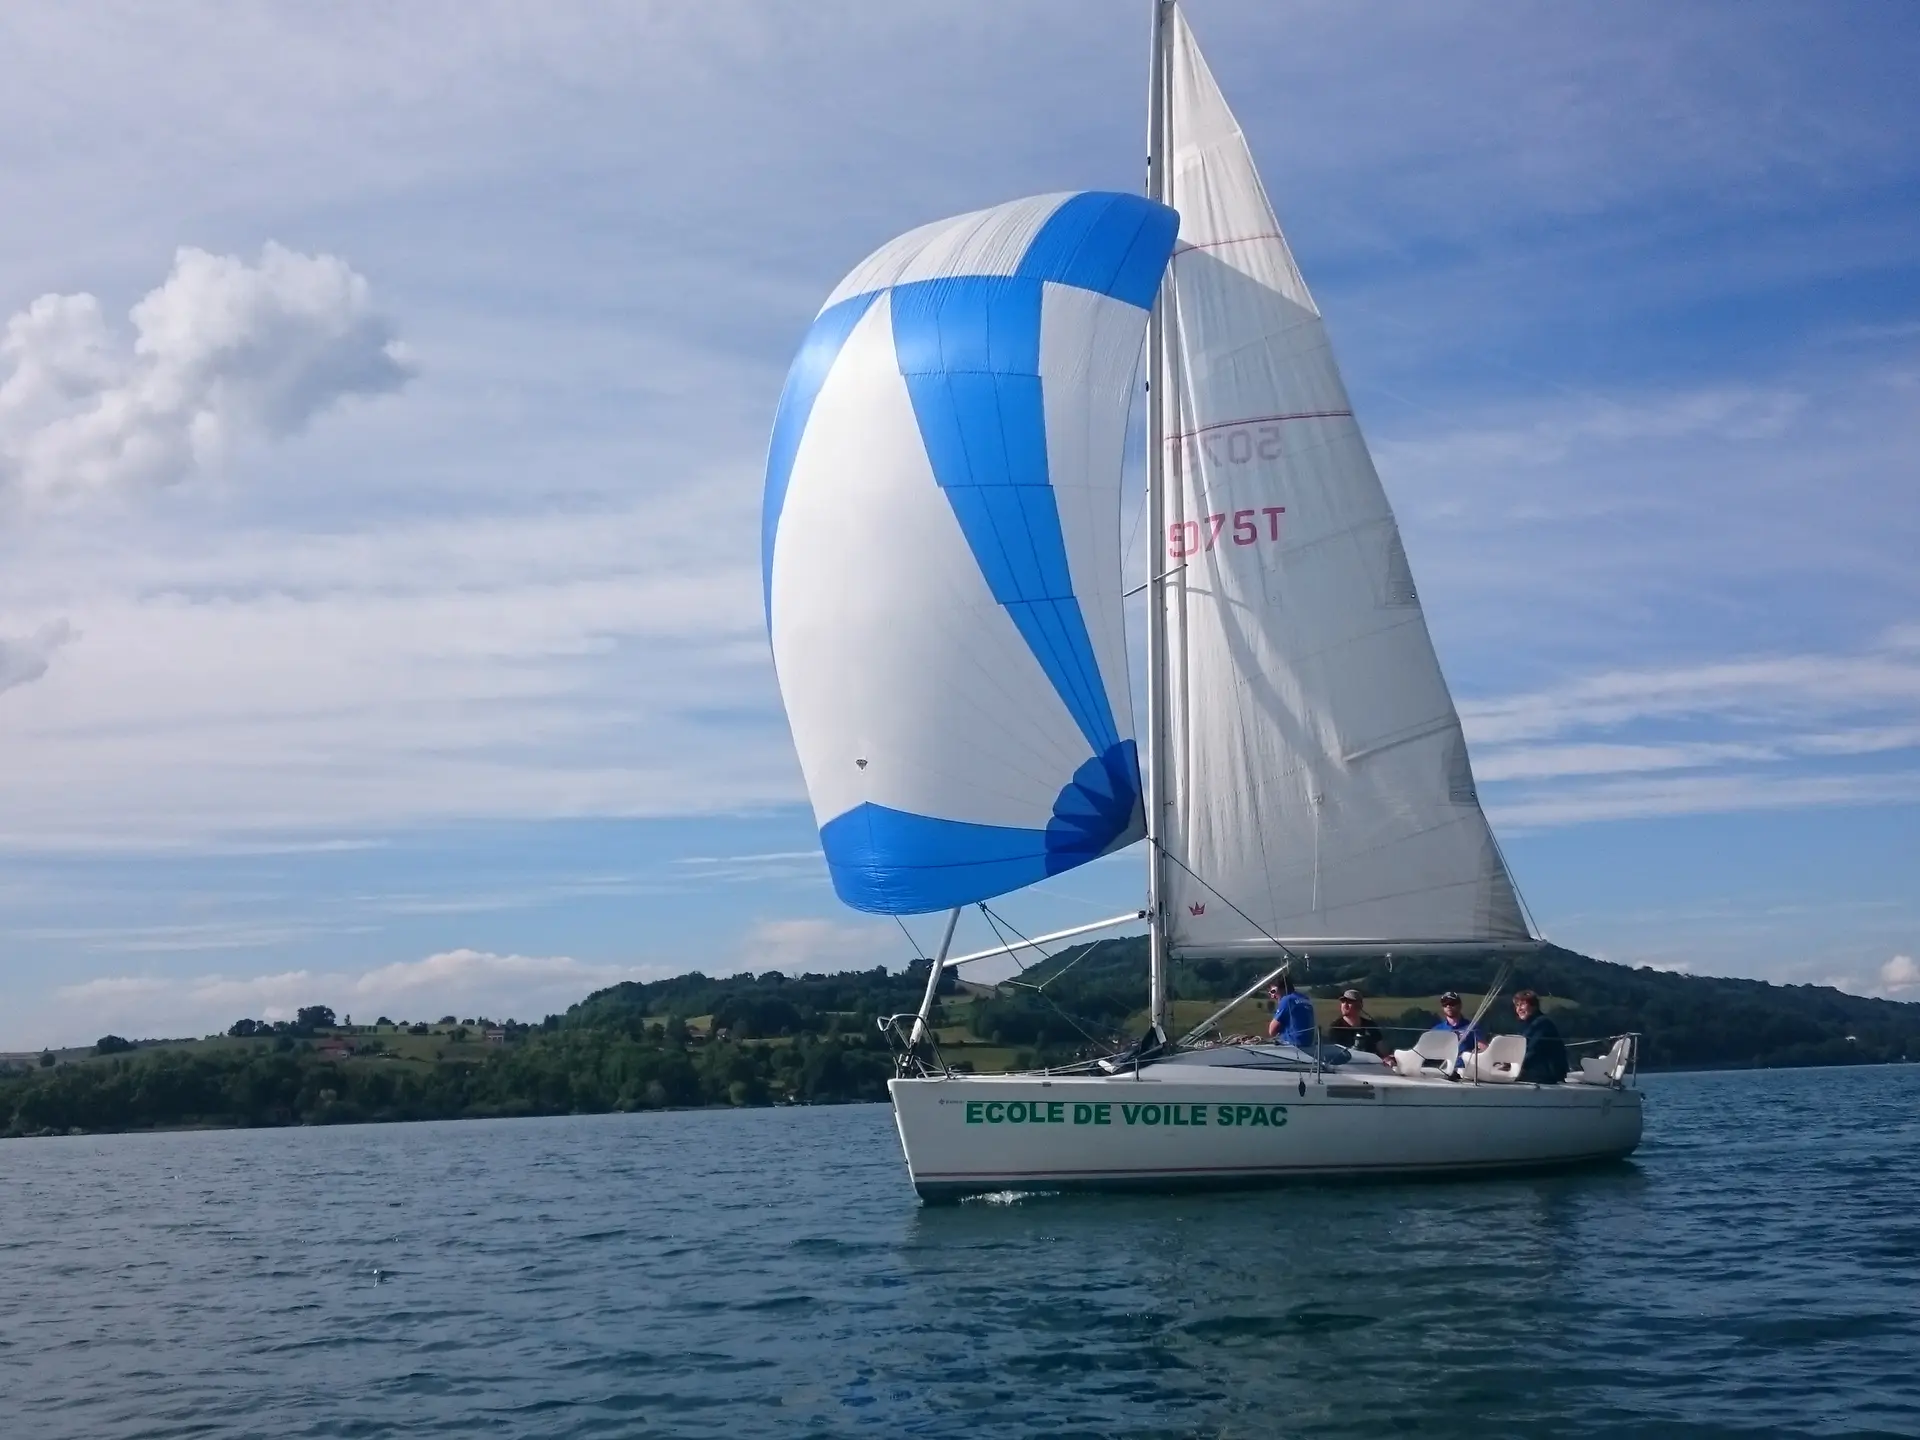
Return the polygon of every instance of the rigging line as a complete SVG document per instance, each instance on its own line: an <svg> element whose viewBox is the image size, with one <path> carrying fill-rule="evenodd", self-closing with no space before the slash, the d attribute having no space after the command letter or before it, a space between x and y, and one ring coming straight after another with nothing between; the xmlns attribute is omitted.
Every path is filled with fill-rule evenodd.
<svg viewBox="0 0 1920 1440"><path fill-rule="evenodd" d="M1476 1027L1491 1007L1495 999L1504 987L1514 967L1514 960L1508 959L1502 965L1471 1020L1470 1025Z"/></svg>
<svg viewBox="0 0 1920 1440"><path fill-rule="evenodd" d="M1511 887L1522 910L1523 916L1531 934L1538 941L1548 943L1535 918L1514 875L1513 868L1507 860L1497 834L1489 822L1487 831Z"/></svg>
<svg viewBox="0 0 1920 1440"><path fill-rule="evenodd" d="M1051 982L1051 978L1037 986L1014 981L1002 982L1030 990L1064 1020L1075 1029L1091 1044L1100 1045L1103 1040L1091 1032L1080 1022L1084 1017L1078 1017L1067 1011L1045 993L1045 985ZM984 902L978 902L978 907L1003 945L1007 942L1000 935L1000 921ZM1009 924L1005 927L1018 938L1031 945L1029 941ZM1109 1038L1118 1032L1108 1031ZM1020 973L1024 974L1027 967L1022 966ZM1097 1026L1099 1022L1089 1021Z"/></svg>
<svg viewBox="0 0 1920 1440"><path fill-rule="evenodd" d="M1125 574L1141 532L1146 506L1142 504L1136 508L1132 527L1123 548L1122 563L1122 574ZM1123 599L1135 592L1128 591L1123 594Z"/></svg>
<svg viewBox="0 0 1920 1440"><path fill-rule="evenodd" d="M1100 942L1086 942L1082 946L1079 954L1036 987L1036 993L1043 993L1047 987L1078 964L1095 950Z"/></svg>
<svg viewBox="0 0 1920 1440"><path fill-rule="evenodd" d="M923 949L910 933L899 915L895 914L892 917L912 948L914 957L918 959L928 958Z"/></svg>
<svg viewBox="0 0 1920 1440"><path fill-rule="evenodd" d="M1000 923L984 901L976 903L978 908L994 933L996 939L1005 949L1023 975L1028 967L1019 958L1016 952L1017 948L1009 944L1001 932ZM1031 946L1032 942L1014 930L1015 936Z"/></svg>
<svg viewBox="0 0 1920 1440"><path fill-rule="evenodd" d="M1057 978L1075 965L1089 953L1096 942L1088 942L1082 946L1082 953L1046 979L1034 986L1023 986L1041 994ZM1038 949L1037 943L1027 937L1010 923L994 914L983 901L978 906L988 918L990 924L1001 924L1027 947ZM1022 966L1023 975L1026 967Z"/></svg>
<svg viewBox="0 0 1920 1440"><path fill-rule="evenodd" d="M1149 836L1149 842L1160 853L1229 907L1237 915L1272 944L1291 961L1304 958L1270 933L1230 899L1153 838Z"/></svg>
<svg viewBox="0 0 1920 1440"><path fill-rule="evenodd" d="M1183 563L1123 592L1122 598L1126 599L1143 592L1156 582L1165 580L1189 568L1187 563Z"/></svg>

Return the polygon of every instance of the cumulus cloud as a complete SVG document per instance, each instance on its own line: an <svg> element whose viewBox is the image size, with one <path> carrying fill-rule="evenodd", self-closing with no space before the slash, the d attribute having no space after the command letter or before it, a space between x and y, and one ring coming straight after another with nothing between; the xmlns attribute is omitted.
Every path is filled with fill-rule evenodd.
<svg viewBox="0 0 1920 1440"><path fill-rule="evenodd" d="M1911 957L1904 954L1896 954L1881 967L1879 974L1879 987L1882 993L1897 998L1908 998L1896 992L1920 990L1920 965Z"/></svg>
<svg viewBox="0 0 1920 1440"><path fill-rule="evenodd" d="M1903 1002L1920 1003L1920 964L1906 953L1893 954L1871 977L1863 978L1858 971L1827 975L1818 982L1831 985L1835 988L1853 994Z"/></svg>
<svg viewBox="0 0 1920 1440"><path fill-rule="evenodd" d="M750 930L741 947L743 963L757 970L775 969L790 973L859 969L878 964L898 964L910 957L909 948L896 926L877 923L851 924L815 917L762 920Z"/></svg>
<svg viewBox="0 0 1920 1440"><path fill-rule="evenodd" d="M67 621L61 618L42 626L30 635L18 638L0 637L0 693L36 680L46 673L53 653L75 637L75 632Z"/></svg>
<svg viewBox="0 0 1920 1440"><path fill-rule="evenodd" d="M593 991L624 980L652 980L669 973L666 966L587 963L568 956L525 956L462 948L355 972L294 969L249 977L214 973L188 978L146 975L100 977L58 988L50 1020L73 1038L109 1030L145 1036L211 1033L242 1017L289 1020L301 1005L324 1004L365 1023L381 1013L398 1018L433 1018L445 1013L528 1019L564 1009Z"/></svg>
<svg viewBox="0 0 1920 1440"><path fill-rule="evenodd" d="M173 483L216 463L237 444L290 436L343 397L395 391L414 371L388 322L375 311L367 281L336 256L303 254L268 242L256 264L191 248L180 248L168 279L131 308L132 343L110 329L99 301L89 294L43 296L9 319L0 340L0 486L41 502L131 485Z"/></svg>

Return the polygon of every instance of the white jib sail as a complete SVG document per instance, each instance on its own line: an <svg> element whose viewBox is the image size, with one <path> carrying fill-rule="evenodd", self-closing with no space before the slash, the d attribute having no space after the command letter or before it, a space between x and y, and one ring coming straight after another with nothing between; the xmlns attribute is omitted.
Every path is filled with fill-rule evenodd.
<svg viewBox="0 0 1920 1440"><path fill-rule="evenodd" d="M1391 510L1356 422L1319 314L1282 235L1242 134L1177 8L1171 18L1171 204L1181 215L1167 314L1167 526L1159 552L1176 577L1167 587L1171 654L1168 923L1174 952L1195 956L1271 949L1267 935L1288 941L1434 942L1526 940L1527 926L1478 800L1460 723L1440 670Z"/></svg>

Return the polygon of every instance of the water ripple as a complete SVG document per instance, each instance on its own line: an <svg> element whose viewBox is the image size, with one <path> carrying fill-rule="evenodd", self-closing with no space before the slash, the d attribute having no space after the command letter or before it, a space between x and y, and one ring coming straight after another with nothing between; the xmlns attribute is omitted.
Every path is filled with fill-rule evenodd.
<svg viewBox="0 0 1920 1440"><path fill-rule="evenodd" d="M55 1139L0 1145L0 1391L10 1433L63 1437L815 1435L1257 1437L1288 1430L1330 1435L1851 1435L1920 1433L1920 1068L1652 1078L1648 1143L1633 1164L1587 1174L1445 1184L1340 1186L1180 1199L1009 1194L958 1207L919 1209L905 1185L889 1115L878 1107Z"/></svg>

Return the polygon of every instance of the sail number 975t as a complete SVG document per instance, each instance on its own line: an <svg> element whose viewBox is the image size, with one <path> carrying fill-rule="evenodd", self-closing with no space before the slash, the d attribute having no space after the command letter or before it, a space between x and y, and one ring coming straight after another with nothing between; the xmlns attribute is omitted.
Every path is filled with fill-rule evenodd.
<svg viewBox="0 0 1920 1440"><path fill-rule="evenodd" d="M1281 518L1285 513L1285 506L1269 506L1211 514L1202 519L1171 522L1168 527L1168 553L1171 558L1178 559L1213 550L1219 545L1229 542L1236 546L1249 546L1263 543L1277 543L1281 536Z"/></svg>

